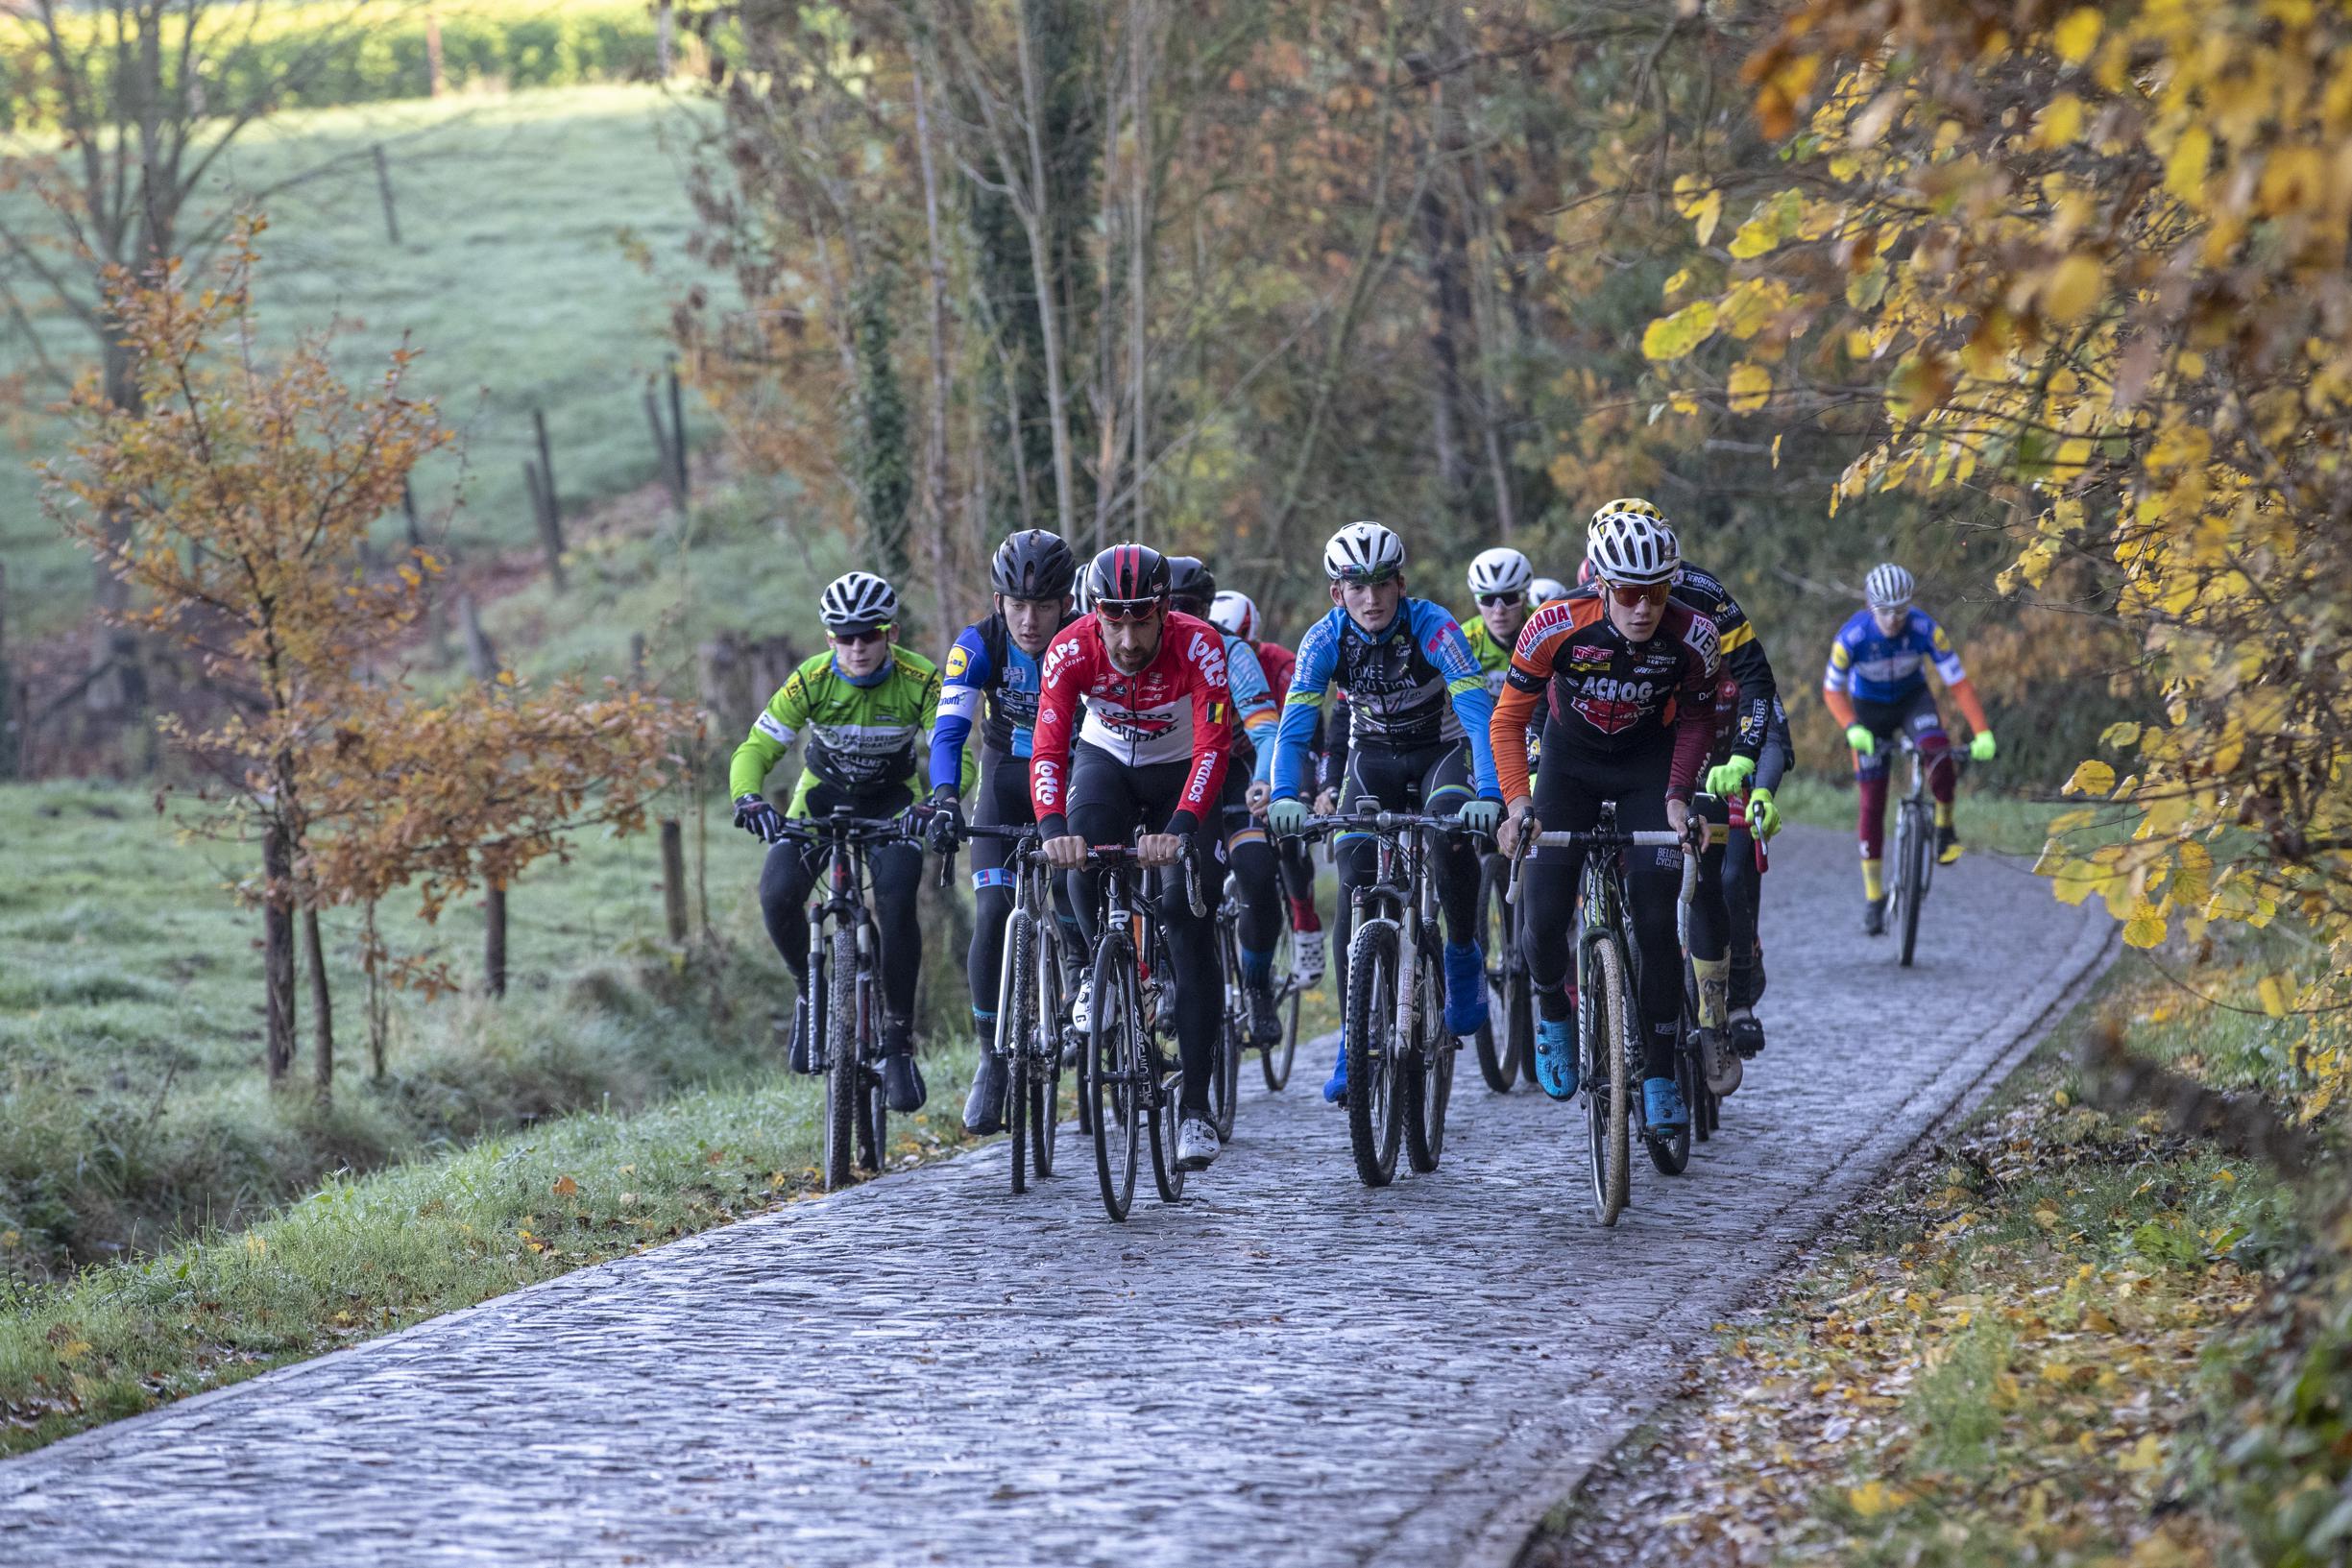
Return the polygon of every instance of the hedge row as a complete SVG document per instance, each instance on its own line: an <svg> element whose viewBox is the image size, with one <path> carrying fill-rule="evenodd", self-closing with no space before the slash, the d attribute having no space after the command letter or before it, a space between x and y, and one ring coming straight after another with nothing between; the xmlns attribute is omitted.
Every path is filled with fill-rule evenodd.
<svg viewBox="0 0 2352 1568"><path fill-rule="evenodd" d="M428 12L422 6L386 6L379 18L351 26L349 6L287 7L269 13L248 34L243 6L215 8L209 47L200 38L199 84L206 103L222 109L275 90L279 108L322 107L423 97L429 92ZM439 16L445 88L494 85L518 88L653 78L658 73L656 25L649 0L558 5L552 0L477 0L473 8ZM20 132L56 128L61 107L45 51L30 19L0 16L0 129ZM91 16L78 24L89 48L84 68L102 103L109 90L114 51L104 22Z"/></svg>

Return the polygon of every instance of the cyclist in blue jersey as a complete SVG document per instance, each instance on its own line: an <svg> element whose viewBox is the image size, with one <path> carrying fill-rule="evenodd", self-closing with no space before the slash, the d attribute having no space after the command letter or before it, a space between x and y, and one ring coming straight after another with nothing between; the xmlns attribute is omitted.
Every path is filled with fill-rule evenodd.
<svg viewBox="0 0 2352 1568"><path fill-rule="evenodd" d="M1237 939L1253 1041L1261 1047L1278 1044L1283 1034L1273 990L1273 959L1282 927L1281 891L1276 856L1266 832L1253 815L1249 797L1253 780L1270 770L1279 709L1256 652L1246 640L1219 627L1225 655L1235 734L1220 803L1222 839L1238 887L1241 908ZM1198 557L1171 557L1171 608L1207 620L1218 595L1213 574Z"/></svg>
<svg viewBox="0 0 2352 1568"><path fill-rule="evenodd" d="M1042 529L1013 533L1000 545L991 566L994 613L960 632L947 655L932 751L933 844L946 854L960 841L964 825L958 791L962 755L977 722L980 726L982 765L973 821L990 827L1031 823L1028 766L1040 688L1040 658L1071 617L1076 559L1061 538ZM966 1131L982 1136L999 1130L1008 1072L994 1040L1004 930L1013 905L1012 876L1005 867L1006 841L983 836L971 840L976 924L966 962L981 1059L964 1112Z"/></svg>
<svg viewBox="0 0 2352 1568"><path fill-rule="evenodd" d="M1947 633L1934 618L1912 603L1916 585L1910 571L1886 562L1869 572L1865 585L1866 606L1844 624L1833 641L1824 678L1824 703L1842 725L1854 754L1857 784L1857 821L1866 904L1863 921L1866 935L1884 933L1886 902L1881 861L1885 807L1893 759L1892 736L1906 734L1926 763L1934 805L1937 856L1943 865L1957 861L1962 852L1952 815L1956 766L1951 758L1951 743L1925 674L1930 663L1974 729L1969 755L1976 761L1990 761L1997 747L1985 712Z"/></svg>
<svg viewBox="0 0 2352 1568"><path fill-rule="evenodd" d="M1387 809L1441 812L1453 806L1472 834L1491 834L1503 808L1488 734L1494 699L1464 632L1443 606L1404 594L1404 543L1378 522L1359 521L1343 528L1326 545L1324 565L1334 609L1305 634L1281 715L1273 768L1269 824L1278 835L1297 832L1306 818L1307 757L1323 701L1335 686L1346 691L1350 712L1346 765L1339 806L1344 812L1368 798ZM1472 1034L1487 1022L1488 1004L1477 908L1479 843L1474 836L1446 836L1435 859L1448 942L1444 945L1445 1027L1456 1037ZM1337 844L1343 911L1374 870L1374 845L1366 834L1343 834ZM1336 1103L1346 1093L1345 1042L1323 1097Z"/></svg>

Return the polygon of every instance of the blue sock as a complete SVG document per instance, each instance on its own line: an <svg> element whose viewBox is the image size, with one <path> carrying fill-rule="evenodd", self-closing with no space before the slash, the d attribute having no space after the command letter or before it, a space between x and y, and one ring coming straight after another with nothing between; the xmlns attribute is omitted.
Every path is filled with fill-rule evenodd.
<svg viewBox="0 0 2352 1568"><path fill-rule="evenodd" d="M1252 984L1266 983L1272 979L1273 953L1272 950L1258 951L1242 948L1240 952L1240 962L1244 979Z"/></svg>

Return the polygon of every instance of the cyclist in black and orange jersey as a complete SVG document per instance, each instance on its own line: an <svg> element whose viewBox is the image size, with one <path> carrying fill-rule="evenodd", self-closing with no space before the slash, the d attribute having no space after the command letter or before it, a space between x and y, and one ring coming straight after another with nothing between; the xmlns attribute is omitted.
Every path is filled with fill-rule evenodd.
<svg viewBox="0 0 2352 1568"><path fill-rule="evenodd" d="M1614 801L1621 829L1688 832L1692 801L1712 735L1714 686L1719 663L1715 629L1707 615L1669 597L1680 553L1671 526L1654 513L1604 507L1594 518L1588 543L1598 582L1537 612L1522 631L1490 733L1507 808L1500 847L1510 854L1522 832L1589 830L1605 802ZM1627 853L1632 922L1639 954L1645 1118L1654 1128L1686 1125L1689 1111L1673 1074L1683 971L1676 921L1680 850ZM1536 1075L1547 1095L1566 1099L1578 1089L1572 1009L1566 993L1583 854L1573 849L1540 848L1527 882L1522 942L1539 1005ZM1540 769L1530 791L1525 730L1540 699L1548 699Z"/></svg>

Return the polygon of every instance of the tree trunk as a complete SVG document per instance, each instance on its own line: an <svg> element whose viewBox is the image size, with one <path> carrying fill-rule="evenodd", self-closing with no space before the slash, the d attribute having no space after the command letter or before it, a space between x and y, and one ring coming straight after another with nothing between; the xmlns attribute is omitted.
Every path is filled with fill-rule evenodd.
<svg viewBox="0 0 2352 1568"><path fill-rule="evenodd" d="M372 1079L379 1085L387 1076L388 1037L388 995L381 972L382 955L376 929L376 905L372 900L366 906L367 987L367 1011Z"/></svg>
<svg viewBox="0 0 2352 1568"><path fill-rule="evenodd" d="M959 626L969 618L961 583L957 582L951 566L948 471L951 373L947 356L946 306L948 269L940 229L936 170L927 108L928 88L919 60L913 66L913 104L918 157L924 199L927 255L925 289L927 343L931 388L925 441L924 493L934 583L946 626Z"/></svg>
<svg viewBox="0 0 2352 1568"><path fill-rule="evenodd" d="M485 987L487 995L501 999L507 991L507 895L503 881L492 880L486 895L485 968Z"/></svg>
<svg viewBox="0 0 2352 1568"><path fill-rule="evenodd" d="M1434 307L1429 345L1435 370L1431 389L1433 454L1443 511L1482 539L1490 532L1487 519L1476 515L1475 464L1464 417L1466 398L1461 356L1474 350L1477 333L1472 317L1465 224L1446 197L1454 181L1440 177L1424 183L1418 215L1424 261ZM1434 156L1443 164L1458 156L1452 114L1442 80L1431 88Z"/></svg>
<svg viewBox="0 0 2352 1568"><path fill-rule="evenodd" d="M671 944L683 945L688 939L688 905L681 822L674 819L664 819L658 824L667 933Z"/></svg>
<svg viewBox="0 0 2352 1568"><path fill-rule="evenodd" d="M262 846L266 889L264 906L265 1056L268 1078L273 1087L282 1082L292 1064L296 1023L295 939L293 912L286 892L292 874L291 838L283 824L274 822L265 830Z"/></svg>
<svg viewBox="0 0 2352 1568"><path fill-rule="evenodd" d="M305 962L313 1010L314 1060L314 1088L318 1099L323 1105L330 1100L333 1073L333 1019L318 913L315 904L303 909L303 933Z"/></svg>

